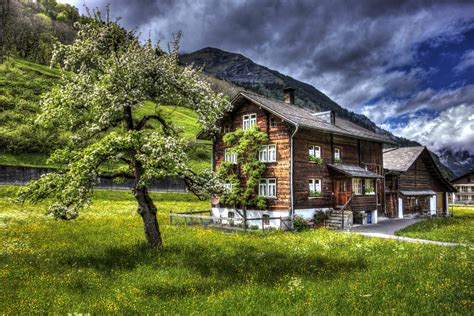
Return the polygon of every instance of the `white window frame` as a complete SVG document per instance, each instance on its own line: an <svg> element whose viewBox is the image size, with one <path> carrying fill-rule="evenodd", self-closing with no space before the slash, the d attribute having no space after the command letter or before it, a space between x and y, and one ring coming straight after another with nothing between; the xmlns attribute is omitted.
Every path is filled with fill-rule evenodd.
<svg viewBox="0 0 474 316"><path fill-rule="evenodd" d="M247 114L243 115L243 122L242 129L245 131L251 128L256 125L257 121L257 114L255 113L251 113L253 114Z"/></svg>
<svg viewBox="0 0 474 316"><path fill-rule="evenodd" d="M310 198L311 196L311 192L315 192L320 193L322 192L322 179L316 178L310 178L308 181L308 190Z"/></svg>
<svg viewBox="0 0 474 316"><path fill-rule="evenodd" d="M321 158L321 147L318 145L309 145L308 148L308 155L317 158Z"/></svg>
<svg viewBox="0 0 474 316"><path fill-rule="evenodd" d="M334 148L334 159L337 160L341 160L341 152L340 148Z"/></svg>
<svg viewBox="0 0 474 316"><path fill-rule="evenodd" d="M259 161L264 162L276 162L277 160L277 148L276 144L271 144L267 145L263 145L261 149L259 151Z"/></svg>
<svg viewBox="0 0 474 316"><path fill-rule="evenodd" d="M362 195L363 193L363 189L362 180L364 179L358 178L353 178L352 181L352 193L358 195Z"/></svg>
<svg viewBox="0 0 474 316"><path fill-rule="evenodd" d="M260 179L258 191L258 195L261 196L268 198L276 198L277 196L277 183L276 178L264 178Z"/></svg>
<svg viewBox="0 0 474 316"><path fill-rule="evenodd" d="M229 149L225 149L224 156L224 160L232 163L233 164L237 164L237 153L233 152L232 153Z"/></svg>

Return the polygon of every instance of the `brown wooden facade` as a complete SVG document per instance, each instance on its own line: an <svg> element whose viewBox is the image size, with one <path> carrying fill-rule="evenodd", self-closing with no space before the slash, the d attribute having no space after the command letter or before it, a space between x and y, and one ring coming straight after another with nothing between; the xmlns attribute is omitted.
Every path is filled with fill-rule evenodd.
<svg viewBox="0 0 474 316"><path fill-rule="evenodd" d="M257 124L260 129L268 134L269 144L277 144L277 162L266 163L265 178L275 178L277 183L277 197L273 199L268 198L267 211L275 211L288 212L295 209L326 209L345 204L350 198L353 192L352 187L352 177L342 174L330 169L328 165L336 163L334 156L335 149L340 152L340 164L362 167L380 176L378 180L372 179L378 195L354 195L348 208L355 211L382 210L384 201L383 162L382 142L363 139L348 135L341 135L326 131L309 128L297 128L276 114L249 100L240 100L221 123L221 131L215 138L213 144L213 170L217 169L225 158L225 146L222 139L224 134L237 128L242 128L244 115L257 114ZM308 149L310 145L319 146L321 150L322 163L318 164L308 159ZM321 179L321 197L311 197L308 184L310 179ZM291 205L291 144L293 134L293 205ZM216 204L212 207L223 207L223 205Z"/></svg>
<svg viewBox="0 0 474 316"><path fill-rule="evenodd" d="M421 151L414 161L411 161L407 170L392 170L386 169L385 181L386 185L386 212L389 217L399 217L400 205L403 210L403 215L410 215L422 213L428 213L432 207L430 200L435 196L436 204L436 209L438 213L445 213L447 209L447 193L455 190L442 176L438 168L432 158L430 153L426 148L422 148Z"/></svg>

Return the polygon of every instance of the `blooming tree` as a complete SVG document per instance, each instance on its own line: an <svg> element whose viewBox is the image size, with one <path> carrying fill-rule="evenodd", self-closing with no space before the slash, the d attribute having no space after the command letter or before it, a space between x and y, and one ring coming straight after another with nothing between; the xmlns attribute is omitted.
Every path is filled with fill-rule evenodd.
<svg viewBox="0 0 474 316"><path fill-rule="evenodd" d="M143 101L153 101L157 104L178 105L193 108L204 131L210 133L216 132L216 123L231 106L223 95L214 93L206 82L201 79L199 70L178 65L178 53L179 35L170 45L169 53L164 51L158 45L154 47L149 41L143 45L133 32L126 31L108 17L102 19L99 12L94 12L90 23L78 25L77 39L70 45L59 45L55 50L52 63L62 68L62 82L44 97L42 104L42 113L37 120L46 126L59 125L72 131L68 147L54 152L49 161L63 166L63 172L48 174L33 182L20 192L20 200L38 201L47 197L53 198L48 212L63 220L76 218L79 210L90 203L94 186L99 183L99 169L104 163L126 162L112 177L130 177L134 179L133 193L138 205L138 212L143 219L146 238L151 247L159 247L163 244L156 216L157 210L149 194L148 187L150 179L173 175L182 177L191 191L200 196L222 190L221 182L211 172L195 173L188 167L187 142L160 111L150 115L138 116L137 112L143 105Z"/></svg>

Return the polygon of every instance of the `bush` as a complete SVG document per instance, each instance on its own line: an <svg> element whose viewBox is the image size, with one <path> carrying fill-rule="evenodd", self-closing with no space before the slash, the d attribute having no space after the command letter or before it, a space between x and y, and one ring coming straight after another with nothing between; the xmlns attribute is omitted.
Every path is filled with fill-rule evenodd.
<svg viewBox="0 0 474 316"><path fill-rule="evenodd" d="M295 216L293 223L293 229L298 232L301 231L305 230L309 228L309 224L308 221L301 216Z"/></svg>

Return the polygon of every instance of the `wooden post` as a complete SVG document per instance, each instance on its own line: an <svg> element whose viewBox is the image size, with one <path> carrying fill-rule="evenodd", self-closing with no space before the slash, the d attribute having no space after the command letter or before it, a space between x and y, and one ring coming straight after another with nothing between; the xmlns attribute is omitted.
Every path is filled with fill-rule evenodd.
<svg viewBox="0 0 474 316"><path fill-rule="evenodd" d="M223 230L223 224L222 215L220 215L220 218L221 230Z"/></svg>
<svg viewBox="0 0 474 316"><path fill-rule="evenodd" d="M170 227L172 224L172 217L171 213L173 212L170 211L169 219L170 221Z"/></svg>
<svg viewBox="0 0 474 316"><path fill-rule="evenodd" d="M264 221L263 214L261 219L262 223L262 231L264 231Z"/></svg>

